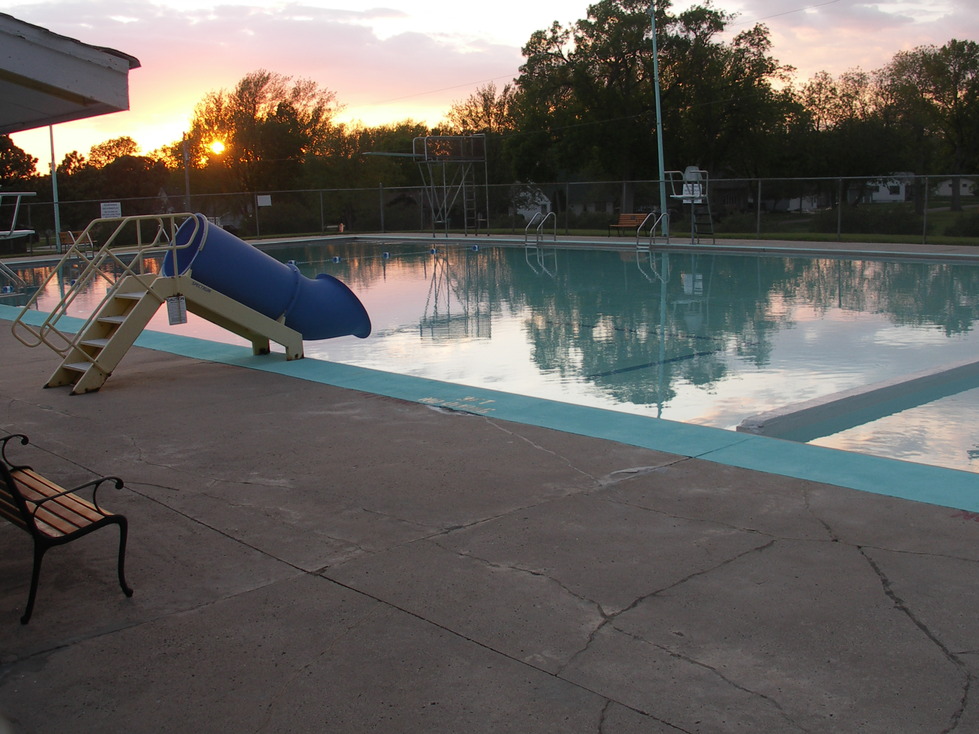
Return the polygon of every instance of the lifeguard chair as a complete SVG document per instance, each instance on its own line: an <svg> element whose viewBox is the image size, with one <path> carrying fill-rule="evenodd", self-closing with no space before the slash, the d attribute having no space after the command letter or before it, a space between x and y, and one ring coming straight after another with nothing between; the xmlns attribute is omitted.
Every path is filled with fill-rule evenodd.
<svg viewBox="0 0 979 734"><path fill-rule="evenodd" d="M716 243L709 198L709 179L708 172L695 166L687 166L684 171L667 171L672 190L671 198L680 202L682 206L689 208L691 239L691 244L699 244L701 235L710 235L712 243Z"/></svg>

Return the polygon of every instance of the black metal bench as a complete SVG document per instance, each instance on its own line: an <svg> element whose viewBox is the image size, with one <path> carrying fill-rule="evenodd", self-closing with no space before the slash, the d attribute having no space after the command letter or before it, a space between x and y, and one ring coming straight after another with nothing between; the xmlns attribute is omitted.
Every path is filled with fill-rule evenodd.
<svg viewBox="0 0 979 734"><path fill-rule="evenodd" d="M118 525L120 534L118 558L118 576L120 585L127 598L134 592L126 583L124 569L128 525L125 516L108 512L100 507L96 497L99 487L110 481L118 490L124 487L122 480L116 477L105 477L91 481L69 490L64 489L25 465L15 465L8 460L6 450L8 442L17 438L23 446L29 443L28 438L22 434L12 434L0 438L0 515L29 534L34 542L34 558L31 586L26 610L21 618L21 624L27 624L33 611L43 555L51 547L65 544L107 525ZM92 501L77 495L78 490L92 490Z"/></svg>

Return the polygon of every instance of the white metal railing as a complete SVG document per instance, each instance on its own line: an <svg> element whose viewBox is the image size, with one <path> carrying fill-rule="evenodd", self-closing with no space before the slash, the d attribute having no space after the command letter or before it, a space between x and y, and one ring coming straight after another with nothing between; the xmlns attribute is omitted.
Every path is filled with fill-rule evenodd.
<svg viewBox="0 0 979 734"><path fill-rule="evenodd" d="M657 214L655 211L647 215L636 231L636 243L637 249L644 247L641 241L643 231L650 219L654 219L650 227L648 241L645 247L650 247L656 244L656 233L658 226L662 230L665 243L669 245L669 211Z"/></svg>
<svg viewBox="0 0 979 734"><path fill-rule="evenodd" d="M529 232L531 227L537 222L538 218L544 217L540 212L535 212L530 220L527 224L524 231L524 241L525 245L529 244Z"/></svg>
<svg viewBox="0 0 979 734"><path fill-rule="evenodd" d="M671 272L668 252L664 251L658 254L648 249L637 248L636 253L636 263L639 271L647 281L653 283L658 282L665 284L670 280ZM657 256L661 258L661 263L659 266L656 261Z"/></svg>
<svg viewBox="0 0 979 734"><path fill-rule="evenodd" d="M525 245L529 245L529 235L531 227L537 224L535 232L535 244L540 243L543 238L543 227L549 220L553 220L553 240L557 241L557 217L555 211L549 211L546 215L536 211L524 229L524 241Z"/></svg>
<svg viewBox="0 0 979 734"><path fill-rule="evenodd" d="M119 279L128 275L156 274L157 270L148 269L148 255L169 257L173 266L171 275L176 275L177 251L196 241L201 222L191 213L175 213L162 215L145 215L115 218L94 219L68 248L57 266L51 269L50 273L13 322L11 328L14 336L26 346L35 347L43 343L63 357L72 346L78 335L83 334L106 300L111 297L111 286ZM58 329L58 322L67 315L75 299L101 278L108 283L107 294L88 317L84 325L73 336ZM39 325L25 323L24 317L36 304L38 297L44 293L48 284L62 274L66 266L82 264L82 270L75 278L61 300L45 317ZM174 235L180 224L188 218L194 218L194 229L184 245L178 246L174 243ZM114 229L103 241L99 236L103 227L114 225ZM135 242L122 240L131 232L131 224L135 229ZM152 238L145 236L144 227L153 224Z"/></svg>
<svg viewBox="0 0 979 734"><path fill-rule="evenodd" d="M5 280L9 281L11 286L18 291L24 291L28 286L25 280L1 261L0 262L0 281Z"/></svg>

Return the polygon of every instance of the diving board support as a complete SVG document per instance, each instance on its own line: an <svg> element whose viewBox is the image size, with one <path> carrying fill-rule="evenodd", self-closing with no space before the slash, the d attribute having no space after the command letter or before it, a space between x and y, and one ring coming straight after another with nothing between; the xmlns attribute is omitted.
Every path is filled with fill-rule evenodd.
<svg viewBox="0 0 979 734"><path fill-rule="evenodd" d="M125 276L113 286L100 306L70 342L62 361L45 386L54 387L71 385L73 395L99 390L167 298L183 297L189 311L250 341L255 355L270 353L270 340L284 346L287 360L303 358L302 334L200 283L189 276L161 276L144 274Z"/></svg>

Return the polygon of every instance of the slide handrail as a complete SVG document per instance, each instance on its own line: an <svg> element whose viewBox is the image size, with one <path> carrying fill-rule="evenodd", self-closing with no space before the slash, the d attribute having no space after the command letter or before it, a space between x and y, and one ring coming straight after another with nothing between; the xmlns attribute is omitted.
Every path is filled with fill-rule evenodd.
<svg viewBox="0 0 979 734"><path fill-rule="evenodd" d="M111 296L111 288L116 281L128 275L156 275L156 270L149 270L147 256L168 253L170 257L176 258L176 251L187 247L194 242L202 225L191 212L94 219L70 246L12 323L12 334L25 346L34 347L44 344L63 357L74 344L75 335L65 333L58 328L59 321L67 315L75 299L100 278L108 283L106 296L87 318L85 325L74 333L81 334L99 311L103 302ZM47 314L40 324L28 324L24 318L36 305L38 299L46 290L49 284L64 273L66 266L81 265L81 272L77 275L56 306ZM173 237L182 222L192 217L195 222L194 230L184 245L177 245ZM96 247L96 236L104 225L116 225L100 246ZM130 228L130 224L135 226L135 245L122 239ZM151 237L145 236L144 224L156 225Z"/></svg>

